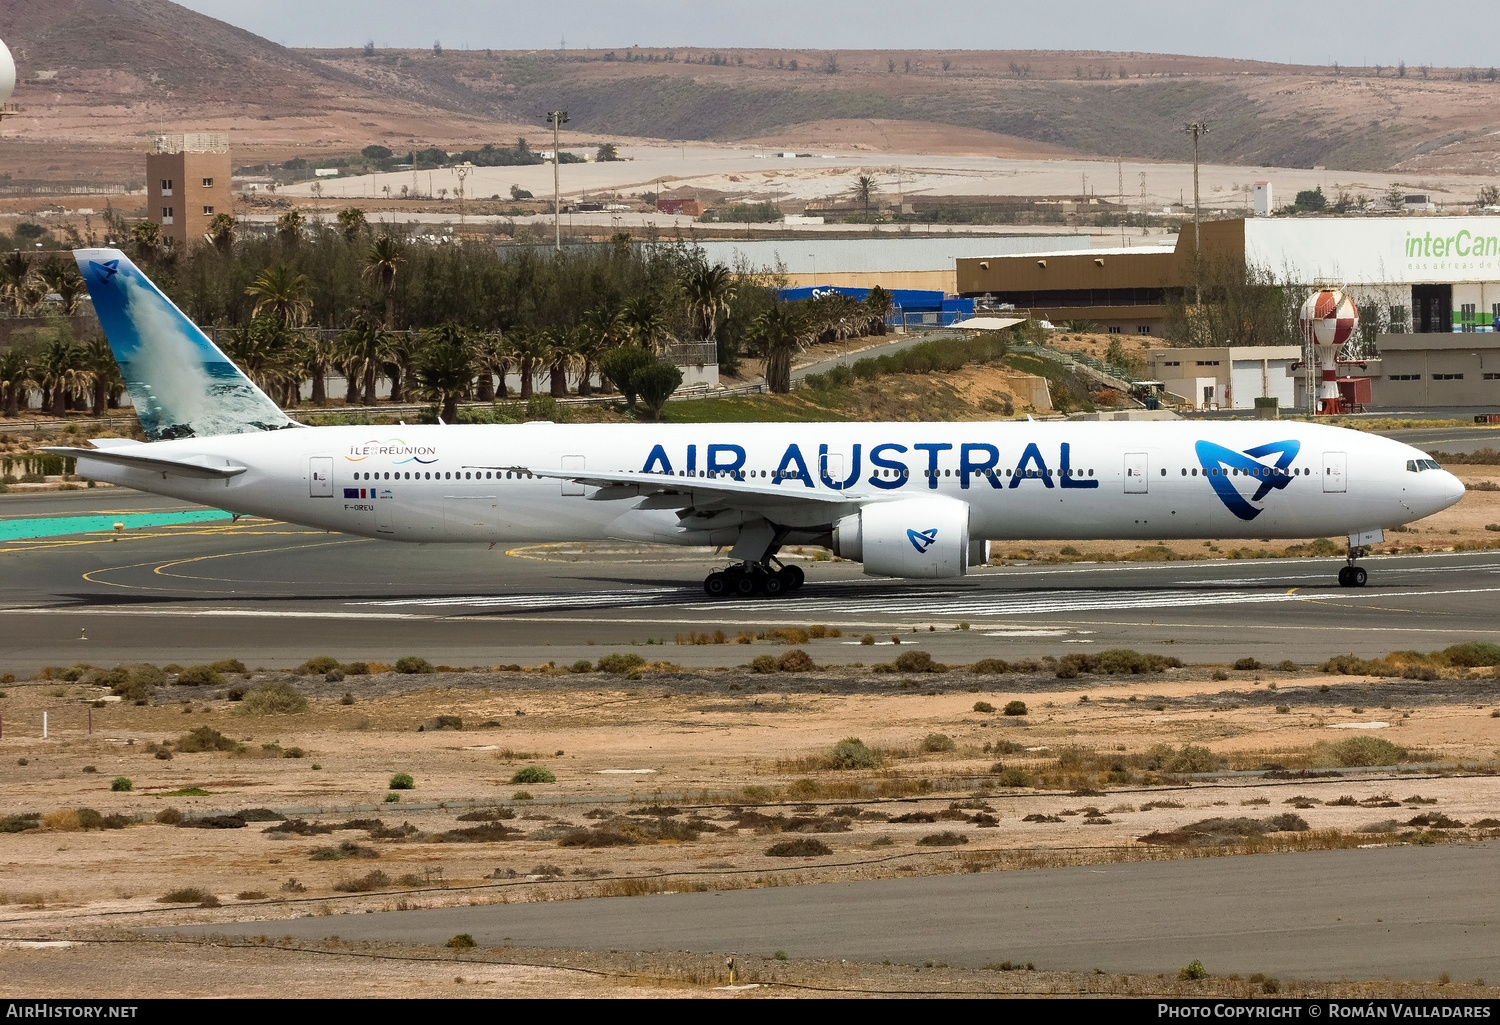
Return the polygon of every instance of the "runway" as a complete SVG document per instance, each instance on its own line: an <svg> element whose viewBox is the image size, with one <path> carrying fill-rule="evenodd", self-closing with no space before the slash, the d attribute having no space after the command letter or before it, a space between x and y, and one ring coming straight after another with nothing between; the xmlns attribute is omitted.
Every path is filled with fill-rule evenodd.
<svg viewBox="0 0 1500 1025"><path fill-rule="evenodd" d="M1408 846L970 874L755 889L357 914L170 930L198 934L401 942L440 945L458 933L470 933L478 945L607 950L675 950L823 958L978 967L1007 960L1034 963L1039 969L1144 973L1171 972L1197 958L1214 974L1263 972L1285 979L1434 979L1445 971L1457 981L1500 976L1500 891L1492 884L1500 865L1500 844L1493 842L1421 847Z"/></svg>
<svg viewBox="0 0 1500 1025"><path fill-rule="evenodd" d="M451 665L531 664L599 657L602 648L666 640L663 657L688 667L736 664L749 658L739 645L676 646L677 633L822 623L844 630L843 641L820 642L818 659L836 663L887 660L893 635L955 663L1123 646L1174 654L1191 664L1244 658L1313 662L1347 650L1366 656L1403 648L1430 650L1463 640L1492 637L1500 595L1500 551L1370 558L1371 585L1359 590L1336 587L1337 559L1008 566L986 569L956 581L921 583L865 578L854 564L805 562L810 583L790 598L710 601L701 592L702 575L723 562L711 552L613 544L496 546L391 544L250 518L172 524L0 543L0 670L28 674L44 665L241 658L251 665L290 666L313 654L387 661L412 653ZM156 497L109 489L0 499L0 517L173 514L192 508ZM875 648L857 643L867 632Z"/></svg>

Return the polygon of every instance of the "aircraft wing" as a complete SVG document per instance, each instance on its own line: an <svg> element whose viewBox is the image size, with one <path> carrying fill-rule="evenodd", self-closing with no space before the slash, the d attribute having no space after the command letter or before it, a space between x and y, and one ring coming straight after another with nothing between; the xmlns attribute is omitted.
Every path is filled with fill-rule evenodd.
<svg viewBox="0 0 1500 1025"><path fill-rule="evenodd" d="M67 447L41 447L39 451L80 459L84 459L175 476L203 479L227 479L245 473L248 467L209 456L197 456L178 458L139 454L129 449L146 446L112 446L106 449Z"/></svg>
<svg viewBox="0 0 1500 1025"><path fill-rule="evenodd" d="M686 478L656 473L570 470L507 466L484 469L518 470L538 477L572 481L602 489L591 498L595 500L618 500L644 496L653 499L652 505L663 507L703 507L719 505L753 509L803 504L833 506L862 504L869 496L862 493L843 492L808 488L799 481L789 481L782 485L738 480L732 477Z"/></svg>

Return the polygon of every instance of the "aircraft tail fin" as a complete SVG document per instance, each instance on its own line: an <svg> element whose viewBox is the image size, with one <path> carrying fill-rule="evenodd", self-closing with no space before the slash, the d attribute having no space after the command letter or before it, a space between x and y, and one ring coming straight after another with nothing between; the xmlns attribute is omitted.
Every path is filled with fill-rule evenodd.
<svg viewBox="0 0 1500 1025"><path fill-rule="evenodd" d="M298 426L119 250L107 249L75 249L74 255L146 435L151 440L236 434Z"/></svg>

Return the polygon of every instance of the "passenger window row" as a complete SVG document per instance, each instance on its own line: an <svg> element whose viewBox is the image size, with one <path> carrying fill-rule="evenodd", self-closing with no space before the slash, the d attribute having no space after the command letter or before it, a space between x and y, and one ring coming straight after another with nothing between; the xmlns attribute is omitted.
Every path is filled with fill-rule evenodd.
<svg viewBox="0 0 1500 1025"><path fill-rule="evenodd" d="M419 471L415 472L355 472L354 480L462 480L501 479L500 471L465 471L461 472L447 471ZM505 471L504 479L534 479L532 474L519 471Z"/></svg>

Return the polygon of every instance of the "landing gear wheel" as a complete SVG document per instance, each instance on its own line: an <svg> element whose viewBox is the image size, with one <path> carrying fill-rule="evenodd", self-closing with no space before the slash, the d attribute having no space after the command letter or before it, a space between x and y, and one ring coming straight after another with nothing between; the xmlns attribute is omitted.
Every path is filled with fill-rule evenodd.
<svg viewBox="0 0 1500 1025"><path fill-rule="evenodd" d="M724 572L713 572L706 577L703 585L705 593L712 598L723 598L729 593L729 583Z"/></svg>
<svg viewBox="0 0 1500 1025"><path fill-rule="evenodd" d="M1368 572L1362 567L1354 566L1349 568L1350 586L1358 587L1362 587L1366 585L1368 577Z"/></svg>
<svg viewBox="0 0 1500 1025"><path fill-rule="evenodd" d="M775 575L783 581L783 589L788 592L795 591L801 588L805 579L804 571L799 567L792 564L784 567Z"/></svg>
<svg viewBox="0 0 1500 1025"><path fill-rule="evenodd" d="M740 573L736 578L733 585L735 594L741 597L752 597L759 588L756 575L752 573Z"/></svg>
<svg viewBox="0 0 1500 1025"><path fill-rule="evenodd" d="M764 578L762 586L765 595L769 597L778 597L786 593L787 589L785 579L778 573L767 573Z"/></svg>
<svg viewBox="0 0 1500 1025"><path fill-rule="evenodd" d="M1338 574L1338 582L1340 586L1346 587L1351 586L1350 577L1351 566L1340 567Z"/></svg>

